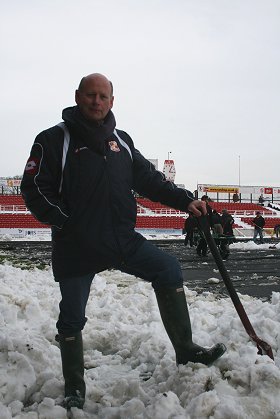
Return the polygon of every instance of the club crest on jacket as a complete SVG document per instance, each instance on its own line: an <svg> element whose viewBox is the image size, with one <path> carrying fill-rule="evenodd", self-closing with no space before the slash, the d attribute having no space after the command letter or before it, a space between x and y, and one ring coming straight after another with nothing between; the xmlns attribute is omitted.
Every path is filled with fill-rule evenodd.
<svg viewBox="0 0 280 419"><path fill-rule="evenodd" d="M116 141L111 141L109 142L109 146L111 150L111 151L118 152L120 152L120 149Z"/></svg>
<svg viewBox="0 0 280 419"><path fill-rule="evenodd" d="M27 162L25 168L25 173L32 175L36 175L38 173L39 167L39 159L32 157L30 157Z"/></svg>

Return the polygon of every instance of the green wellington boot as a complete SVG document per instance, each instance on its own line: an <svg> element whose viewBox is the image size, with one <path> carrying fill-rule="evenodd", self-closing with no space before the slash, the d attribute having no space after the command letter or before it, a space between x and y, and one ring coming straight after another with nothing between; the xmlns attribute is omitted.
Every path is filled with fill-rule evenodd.
<svg viewBox="0 0 280 419"><path fill-rule="evenodd" d="M189 362L201 363L207 365L211 365L216 360L223 355L226 350L224 343L219 343L208 349L195 344L192 340L192 332L188 309L185 294L183 288L163 288L155 291L156 296L162 320L167 333L175 350L177 364L186 364Z"/></svg>
<svg viewBox="0 0 280 419"><path fill-rule="evenodd" d="M63 404L64 407L69 410L73 407L76 407L82 409L85 401L85 392L84 371L83 348L82 333L79 332L71 335L64 335L60 334L56 336L56 339L60 345L62 364L62 369L65 382L65 398Z"/></svg>

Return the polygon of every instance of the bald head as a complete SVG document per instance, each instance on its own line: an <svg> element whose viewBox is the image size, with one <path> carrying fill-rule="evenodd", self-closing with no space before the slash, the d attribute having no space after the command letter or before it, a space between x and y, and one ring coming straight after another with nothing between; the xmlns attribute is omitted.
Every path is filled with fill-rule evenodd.
<svg viewBox="0 0 280 419"><path fill-rule="evenodd" d="M111 81L106 78L107 77L99 73L93 73L83 77L80 82L77 90L81 91L82 90L83 90L84 85L86 85L88 81L93 80L103 80L106 84L106 82L109 83L111 90L111 96L113 96L113 85Z"/></svg>
<svg viewBox="0 0 280 419"><path fill-rule="evenodd" d="M76 102L80 110L86 119L95 122L99 123L103 121L110 109L112 108L114 99L113 94L113 86L111 82L103 75L98 73L94 73L87 76L83 77L76 92L75 97Z"/></svg>

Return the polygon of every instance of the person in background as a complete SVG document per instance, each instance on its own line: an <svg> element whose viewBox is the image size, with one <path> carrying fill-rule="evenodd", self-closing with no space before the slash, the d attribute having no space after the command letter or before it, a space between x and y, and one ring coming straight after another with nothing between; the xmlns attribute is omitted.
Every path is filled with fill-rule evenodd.
<svg viewBox="0 0 280 419"><path fill-rule="evenodd" d="M202 232L199 229L199 238L196 250L198 256L203 257L207 257L207 253L208 249L207 243Z"/></svg>
<svg viewBox="0 0 280 419"><path fill-rule="evenodd" d="M212 218L213 230L215 234L219 235L223 234L223 230L222 223L221 215L214 209L213 208L212 214Z"/></svg>
<svg viewBox="0 0 280 419"><path fill-rule="evenodd" d="M36 138L24 171L21 187L22 195L27 207L38 220L52 228L52 267L55 280L59 283L61 298L57 326L65 388L64 406L68 409L72 407L83 408L86 391L84 376L83 346L82 331L86 323L85 311L92 281L96 273L114 268L138 277L151 283L155 293L164 327L174 347L177 364L198 363L210 365L226 351L225 344L219 343L210 348L204 348L193 342L191 324L183 284L183 275L177 259L161 250L135 231L137 207L133 191L152 200L199 217L206 214L206 202L195 199L190 191L178 187L163 176L135 147L132 139L126 132L118 129L112 109L114 100L112 83L102 74L94 73L83 77L75 93L76 106L65 108L62 113L63 123L44 130Z"/></svg>
<svg viewBox="0 0 280 419"><path fill-rule="evenodd" d="M223 230L223 234L227 235L228 236L234 236L233 229L234 219L227 209L223 209L222 211L221 222Z"/></svg>
<svg viewBox="0 0 280 419"><path fill-rule="evenodd" d="M231 239L228 238L231 237L223 233L222 218L220 214L214 209L213 208L212 214L212 218L213 228L212 226L213 233L213 237L219 250L223 260L229 259L228 258L230 253L229 248L229 246Z"/></svg>
<svg viewBox="0 0 280 419"><path fill-rule="evenodd" d="M274 233L278 239L279 235L280 237L280 224L276 224L274 227Z"/></svg>
<svg viewBox="0 0 280 419"><path fill-rule="evenodd" d="M262 193L259 197L259 204L262 205L263 205L265 200L264 199L263 195Z"/></svg>
<svg viewBox="0 0 280 419"><path fill-rule="evenodd" d="M186 234L184 242L184 245L187 246L189 241L190 247L193 247L194 243L194 232L197 226L197 223L196 219L193 214L189 214L185 221L184 228Z"/></svg>
<svg viewBox="0 0 280 419"><path fill-rule="evenodd" d="M206 240L203 233L198 229L200 237L197 246L196 251L199 257L206 257L208 248ZM201 201L205 202L206 204L207 215L209 223L209 225L211 229L213 228L212 213L212 209L210 205L209 206L210 199L207 195L203 195L201 198Z"/></svg>
<svg viewBox="0 0 280 419"><path fill-rule="evenodd" d="M239 202L240 198L238 193L234 193L232 199L234 200L232 201L236 203Z"/></svg>
<svg viewBox="0 0 280 419"><path fill-rule="evenodd" d="M254 227L254 234L253 239L256 244L257 242L257 238L259 234L261 244L264 243L263 236L263 229L265 225L265 219L264 219L259 211L256 212L256 216L253 220L252 223Z"/></svg>

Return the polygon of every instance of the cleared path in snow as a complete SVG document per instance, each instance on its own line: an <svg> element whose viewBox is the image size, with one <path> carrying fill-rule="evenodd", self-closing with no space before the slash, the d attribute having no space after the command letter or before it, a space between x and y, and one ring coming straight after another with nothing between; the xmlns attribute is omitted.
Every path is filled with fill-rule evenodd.
<svg viewBox="0 0 280 419"><path fill-rule="evenodd" d="M260 247L255 249L247 249L244 245L244 249L236 248L231 248L229 258L225 263L236 290L242 294L245 294L265 300L270 299L273 291L280 292L280 248L264 249ZM224 285L215 263L210 253L206 258L199 258L196 253L195 248L186 248L181 240L155 240L154 243L159 247L177 257L181 264L186 286L200 293L206 291L217 293L223 297L228 296L228 293ZM0 242L0 262L8 261L15 266L26 268L50 266L51 252L51 243L44 241L40 242L36 241L32 242L17 241ZM214 279L219 279L218 284Z"/></svg>

